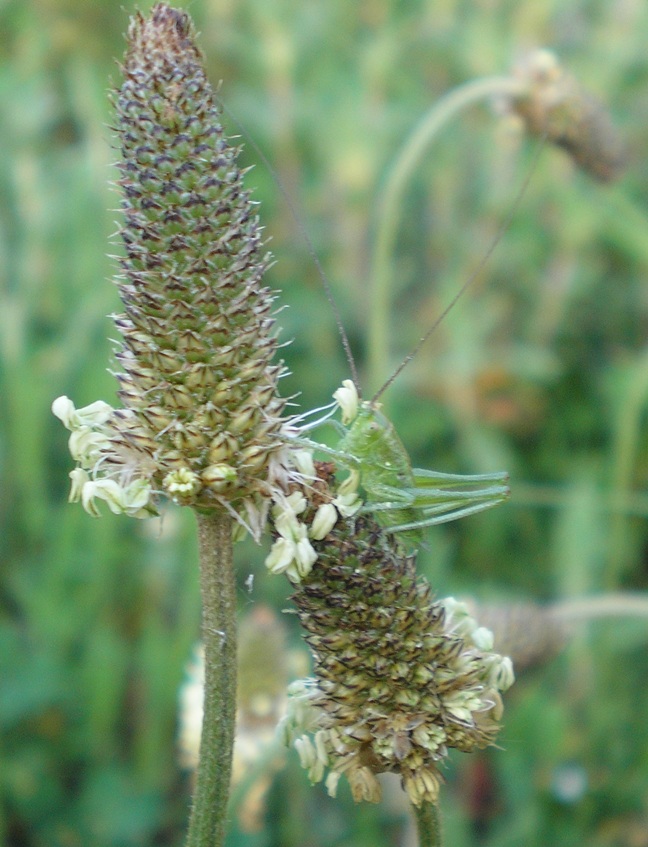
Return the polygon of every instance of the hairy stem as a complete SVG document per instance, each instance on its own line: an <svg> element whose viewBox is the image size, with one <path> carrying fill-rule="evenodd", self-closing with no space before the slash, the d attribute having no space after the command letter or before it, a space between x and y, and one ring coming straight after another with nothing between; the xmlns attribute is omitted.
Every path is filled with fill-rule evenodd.
<svg viewBox="0 0 648 847"><path fill-rule="evenodd" d="M232 533L232 519L225 511L197 512L202 604L202 635L205 651L205 676L204 711L198 771L186 847L221 847L225 839L227 805L229 794L236 711L236 594L233 564Z"/></svg>
<svg viewBox="0 0 648 847"><path fill-rule="evenodd" d="M418 842L419 847L441 847L442 843L439 812L438 807L435 803L428 802L424 802L419 806L412 806L417 824Z"/></svg>
<svg viewBox="0 0 648 847"><path fill-rule="evenodd" d="M579 621L587 621L612 617L631 617L648 618L648 597L641 594L618 592L589 597L565 599L549 606L549 612L552 618L569 623Z"/></svg>
<svg viewBox="0 0 648 847"><path fill-rule="evenodd" d="M511 77L496 76L475 80L454 89L431 107L400 150L388 174L378 209L376 233L371 262L371 282L373 290L370 306L368 337L368 354L369 384L373 392L387 377L389 339L389 313L391 266L396 239L403 191L418 165L426 149L445 124L465 108L479 101L499 95L520 96L526 91L527 84Z"/></svg>

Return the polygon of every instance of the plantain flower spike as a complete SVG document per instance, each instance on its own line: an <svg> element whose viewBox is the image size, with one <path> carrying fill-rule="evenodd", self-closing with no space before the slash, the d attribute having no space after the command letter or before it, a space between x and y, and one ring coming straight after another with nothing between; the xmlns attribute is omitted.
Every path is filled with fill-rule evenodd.
<svg viewBox="0 0 648 847"><path fill-rule="evenodd" d="M606 107L580 85L577 79L565 70L551 51L543 49L530 53L515 69L515 75L528 85L527 93L510 102L510 109L522 118L527 130L531 134L546 137L548 141L565 150L579 167L600 182L610 182L619 177L627 162L627 151L621 137L613 125Z"/></svg>
<svg viewBox="0 0 648 847"><path fill-rule="evenodd" d="M95 515L99 498L113 511L143 517L156 512L156 501L161 494L179 503L205 509L226 508L257 536L261 530L274 475L280 474L286 450L279 438L285 404L276 391L284 366L272 362L277 346L272 292L261 284L268 261L254 204L242 185L242 170L235 164L239 149L228 144L221 125L219 111L206 76L189 16L160 2L146 18L139 12L131 19L122 86L116 98L117 129L121 152L119 188L123 213L121 273L117 280L124 311L113 318L123 340L116 354L121 410L99 403L78 411L67 397L56 400L52 409L71 431L70 448L77 462L71 496Z"/></svg>
<svg viewBox="0 0 648 847"><path fill-rule="evenodd" d="M289 688L288 712L280 727L285 741L294 745L312 783L323 780L332 796L342 776L349 782L354 800L380 801L381 790L377 775L384 772L397 772L412 804L436 803L449 747L468 752L494 743L503 709L500 694L513 683L512 662L494 651L492 634L473 619L466 605L451 598L439 602L433 598L429 584L417 576L413 557L405 556L397 536L391 535L370 516L357 515L339 518L324 539L309 533L316 558L307 572L293 581L296 590L293 598L313 656L315 677L295 682ZM321 507L336 498L333 463L315 463L318 478L300 487L306 503L300 505L299 519L307 527L317 522Z"/></svg>

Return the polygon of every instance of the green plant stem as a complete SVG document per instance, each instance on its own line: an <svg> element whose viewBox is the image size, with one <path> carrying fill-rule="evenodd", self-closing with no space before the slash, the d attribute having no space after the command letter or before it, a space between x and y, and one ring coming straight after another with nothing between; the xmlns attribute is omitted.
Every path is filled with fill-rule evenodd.
<svg viewBox="0 0 648 847"><path fill-rule="evenodd" d="M376 233L371 261L371 274L372 294L370 308L368 334L368 383L375 391L387 377L389 342L389 320L390 286L392 275L392 260L395 246L403 191L418 165L424 153L440 130L453 117L467 107L479 101L499 95L522 96L527 89L526 83L511 77L499 76L474 80L451 91L431 107L400 150L387 176L383 193L378 207Z"/></svg>
<svg viewBox="0 0 648 847"><path fill-rule="evenodd" d="M412 806L417 824L418 840L419 847L441 847L442 842L439 811L438 807L435 803L425 802L418 806Z"/></svg>
<svg viewBox="0 0 648 847"><path fill-rule="evenodd" d="M551 618L570 623L578 621L588 621L610 617L621 618L648 618L648 598L644 594L620 592L596 596L564 599L555 603L548 607Z"/></svg>
<svg viewBox="0 0 648 847"><path fill-rule="evenodd" d="M643 446L643 434L646 408L648 404L648 354L644 353L641 357L637 356L632 368L627 368L624 381L620 380L617 389L617 396L623 396L622 402L617 404L612 431L614 439L612 443L613 468L612 489L616 492L620 502L626 499L627 494L631 489ZM609 555L607 560L604 585L609 591L621 583L624 570L629 567L632 548L627 515L617 509L611 521L609 537Z"/></svg>
<svg viewBox="0 0 648 847"><path fill-rule="evenodd" d="M186 847L220 847L224 843L236 714L236 591L233 564L232 519L225 511L197 512L202 604L202 636L205 652L204 713L200 748L200 757Z"/></svg>

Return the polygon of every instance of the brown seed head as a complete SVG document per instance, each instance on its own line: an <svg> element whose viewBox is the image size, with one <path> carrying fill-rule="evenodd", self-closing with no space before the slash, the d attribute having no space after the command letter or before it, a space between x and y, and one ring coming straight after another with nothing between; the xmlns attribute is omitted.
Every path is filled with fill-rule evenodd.
<svg viewBox="0 0 648 847"><path fill-rule="evenodd" d="M627 162L627 152L624 143L613 125L608 111L604 105L582 87L578 81L559 64L554 54L546 50L538 50L530 55L516 69L516 75L528 83L528 93L512 101L510 108L522 118L528 131L534 135L545 136L549 141L565 150L579 167L601 182L609 182L619 177Z"/></svg>

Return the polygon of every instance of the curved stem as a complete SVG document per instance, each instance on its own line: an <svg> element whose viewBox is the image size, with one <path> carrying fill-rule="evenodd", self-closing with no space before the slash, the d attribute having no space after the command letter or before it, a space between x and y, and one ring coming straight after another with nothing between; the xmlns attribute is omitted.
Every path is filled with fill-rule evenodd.
<svg viewBox="0 0 648 847"><path fill-rule="evenodd" d="M221 847L225 839L227 806L230 785L232 750L234 741L236 710L236 589L233 565L232 518L225 512L196 513L199 537L200 574L202 604L202 635L205 651L205 675L204 708L199 764L186 847Z"/></svg>
<svg viewBox="0 0 648 847"><path fill-rule="evenodd" d="M427 148L443 126L453 117L469 105L497 95L522 96L527 89L527 84L513 78L497 76L474 80L451 91L431 107L399 152L388 174L377 214L377 227L371 262L371 280L373 292L370 305L368 336L368 357L369 383L373 393L387 377L389 334L388 327L391 266L395 245L403 191Z"/></svg>
<svg viewBox="0 0 648 847"><path fill-rule="evenodd" d="M442 843L439 810L436 804L428 802L424 802L419 806L412 806L417 824L418 842L419 847L441 847Z"/></svg>
<svg viewBox="0 0 648 847"><path fill-rule="evenodd" d="M549 612L553 618L569 622L586 621L611 617L631 617L648 618L648 597L642 594L619 592L590 597L574 598L562 600L549 606Z"/></svg>

